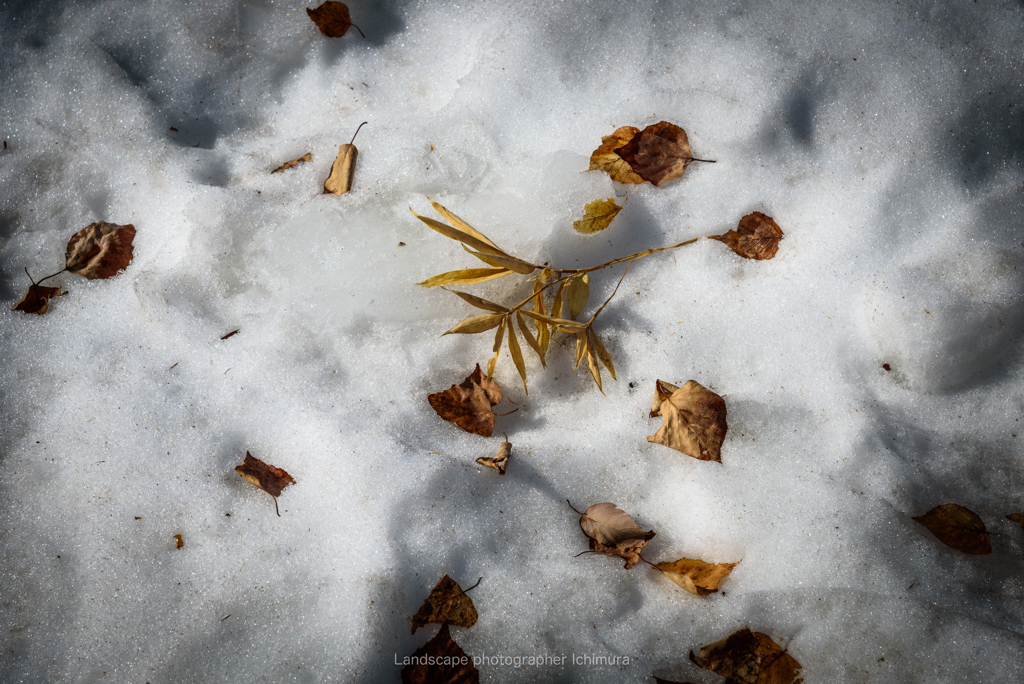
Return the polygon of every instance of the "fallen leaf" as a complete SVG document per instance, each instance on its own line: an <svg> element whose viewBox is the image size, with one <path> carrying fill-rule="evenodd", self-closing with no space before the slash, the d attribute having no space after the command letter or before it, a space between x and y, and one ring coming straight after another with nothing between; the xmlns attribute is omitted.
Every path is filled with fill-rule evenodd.
<svg viewBox="0 0 1024 684"><path fill-rule="evenodd" d="M183 548L184 544L183 538L181 534L174 534L174 538L176 541L176 548L179 549Z"/></svg>
<svg viewBox="0 0 1024 684"><path fill-rule="evenodd" d="M354 144L354 140L359 131L367 122L363 122L357 129L350 143L340 145L338 154L334 162L329 176L325 181L323 194L333 194L338 195L345 194L351 189L358 151ZM345 6L340 3L324 3L328 4L335 4ZM345 11L347 16L347 8Z"/></svg>
<svg viewBox="0 0 1024 684"><path fill-rule="evenodd" d="M72 236L66 248L66 270L83 276L89 279L106 279L116 274L128 266L133 256L133 240L137 231L132 224L118 225L100 221L89 225Z"/></svg>
<svg viewBox="0 0 1024 684"><path fill-rule="evenodd" d="M287 162L272 171L271 173L280 173L301 163L312 161L312 153L306 153L306 154L296 159Z"/></svg>
<svg viewBox="0 0 1024 684"><path fill-rule="evenodd" d="M345 35L352 24L348 7L344 3L330 0L313 9L306 9L308 15L322 33L330 37L341 37ZM361 30L356 26L357 30L362 34Z"/></svg>
<svg viewBox="0 0 1024 684"><path fill-rule="evenodd" d="M1015 514L1011 514L1006 516L1007 518L1016 523L1024 530L1024 513L1017 513Z"/></svg>
<svg viewBox="0 0 1024 684"><path fill-rule="evenodd" d="M252 484L274 497L275 509L277 508L277 498L285 487L295 483L294 479L284 470L268 464L259 459L254 457L247 451L244 462L235 468L235 472Z"/></svg>
<svg viewBox="0 0 1024 684"><path fill-rule="evenodd" d="M686 132L681 127L662 121L646 128L633 137L624 145L616 149L615 153L628 163L632 171L641 178L657 186L669 181L683 176L688 165L693 161Z"/></svg>
<svg viewBox="0 0 1024 684"><path fill-rule="evenodd" d="M451 386L447 391L427 395L431 405L441 418L471 433L487 437L491 436L494 426L494 415L491 408L502 400L502 394L499 384L492 378L485 378L478 363L474 372L460 384Z"/></svg>
<svg viewBox="0 0 1024 684"><path fill-rule="evenodd" d="M222 340L226 340L240 332L238 329L237 329L228 333L220 338Z"/></svg>
<svg viewBox="0 0 1024 684"><path fill-rule="evenodd" d="M632 140L634 136L640 132L638 128L631 126L619 127L612 135L602 137L602 143L591 155L589 170L595 170L606 171L614 181L631 184L640 184L645 180L632 170L629 164L616 151Z"/></svg>
<svg viewBox="0 0 1024 684"><path fill-rule="evenodd" d="M580 526L584 533L590 540L590 550L612 556L617 556L626 560L625 569L631 569L640 559L640 550L656 535L654 531L644 532L629 515L611 503L600 503L590 507L581 515Z"/></svg>
<svg viewBox="0 0 1024 684"><path fill-rule="evenodd" d="M445 623L436 636L411 655L403 660L404 667L401 672L402 684L479 684L479 673L474 666L472 660L450 636L449 627Z"/></svg>
<svg viewBox="0 0 1024 684"><path fill-rule="evenodd" d="M691 379L681 388L677 388L658 405L658 400L671 385L658 380L656 384L655 402L657 409L652 408L651 416L661 415L663 424L656 434L647 438L649 442L658 443L700 460L721 462L721 447L727 432L726 405L721 396L705 388Z"/></svg>
<svg viewBox="0 0 1024 684"><path fill-rule="evenodd" d="M430 593L428 597L412 619L412 635L418 629L428 624L447 624L468 628L473 626L479 617L470 597L464 593L458 583L445 574Z"/></svg>
<svg viewBox="0 0 1024 684"><path fill-rule="evenodd" d="M62 295L60 288L54 288L33 284L29 286L25 295L12 307L12 311L19 311L41 315L46 313L48 309L48 304L50 299Z"/></svg>
<svg viewBox="0 0 1024 684"><path fill-rule="evenodd" d="M571 277L568 282L566 296L570 318L574 319L585 307L589 298L590 286L589 274L584 273Z"/></svg>
<svg viewBox="0 0 1024 684"><path fill-rule="evenodd" d="M585 205L583 218L574 221L573 226L577 232L588 234L594 233L605 229L620 211L624 205L617 205L613 198L593 200Z"/></svg>
<svg viewBox="0 0 1024 684"><path fill-rule="evenodd" d="M718 583L730 574L732 570L738 563L713 564L697 559L690 559L684 558L673 562L666 562L658 563L655 567L663 572L668 578L687 591L698 596L705 596L718 591Z"/></svg>
<svg viewBox="0 0 1024 684"><path fill-rule="evenodd" d="M991 545L984 523L978 515L966 508L956 504L945 504L934 508L922 516L912 518L928 529L939 541L956 550L973 555L987 555L991 553Z"/></svg>
<svg viewBox="0 0 1024 684"><path fill-rule="evenodd" d="M700 657L695 656L691 650L690 658L696 665L725 677L728 684L798 684L804 680L795 680L801 665L780 646L764 633L752 633L746 626L727 637L700 649Z"/></svg>
<svg viewBox="0 0 1024 684"><path fill-rule="evenodd" d="M724 243L740 256L748 259L763 260L771 259L776 255L780 241L784 236L782 230L772 218L760 212L755 212L745 216L740 220L737 230L731 230L724 235L707 237Z"/></svg>
<svg viewBox="0 0 1024 684"><path fill-rule="evenodd" d="M426 287L434 287L451 283L474 284L508 275L513 272L506 268L480 268L476 269L465 269L447 272L438 275L416 284Z"/></svg>
<svg viewBox="0 0 1024 684"><path fill-rule="evenodd" d="M512 445L507 441L501 443L495 457L481 457L476 459L477 463L494 469L498 471L501 476L506 473L507 464L511 454Z"/></svg>

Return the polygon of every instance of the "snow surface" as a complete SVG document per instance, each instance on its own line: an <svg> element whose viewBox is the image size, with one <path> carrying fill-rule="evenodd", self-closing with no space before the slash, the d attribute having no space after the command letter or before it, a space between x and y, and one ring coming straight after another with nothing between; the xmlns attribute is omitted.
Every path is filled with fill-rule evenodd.
<svg viewBox="0 0 1024 684"><path fill-rule="evenodd" d="M1024 509L1022 360L1024 147L1024 5L1020 2L349 2L353 18L367 36L321 37L299 2L0 2L0 256L4 361L0 368L0 679L4 682L388 682L436 627L409 636L409 619L444 572L472 591L480 622L452 635L471 656L566 656L565 666L481 665L481 682L723 681L689 663L687 653L745 626L768 633L802 663L807 682L1020 682L1024 677L1024 532L1003 516ZM728 230L750 210L772 214L787 234L774 261L748 262L710 240L636 263L600 322L620 377L599 394L564 342L555 343L546 370L532 357L527 397L506 351L495 375L519 410L499 419L491 440L465 433L438 419L424 396L458 382L489 356L490 336L438 336L474 310L450 294L413 285L438 272L480 264L408 213L433 214L423 195L441 202L516 255L565 266L590 265L634 251ZM578 508L610 500L657 534L644 553L654 562L687 556L740 564L713 597L690 596L651 569L591 554L566 499ZM666 120L685 127L696 155L716 159L661 187L620 185L586 170L590 153L614 128ZM730 427L721 464L699 462L645 440L661 423L647 417L655 380L697 381L726 396ZM134 262L114 279L90 282L66 273L55 280L70 291L42 318L8 311L34 277L59 270L68 237L96 219L137 226ZM974 509L992 532L993 555L973 558L945 547L910 518L946 502ZM270 498L232 472L248 451L294 475L275 516ZM341 198L320 192L335 153L363 120L354 190ZM584 237L570 229L586 201L609 196L630 200L606 232ZM505 431L515 451L505 478L473 461L493 455ZM508 304L523 296L507 279L468 288ZM593 302L609 294L622 268L594 275ZM314 160L280 175L268 171L308 151ZM628 666L574 664L582 656L629 659Z"/></svg>

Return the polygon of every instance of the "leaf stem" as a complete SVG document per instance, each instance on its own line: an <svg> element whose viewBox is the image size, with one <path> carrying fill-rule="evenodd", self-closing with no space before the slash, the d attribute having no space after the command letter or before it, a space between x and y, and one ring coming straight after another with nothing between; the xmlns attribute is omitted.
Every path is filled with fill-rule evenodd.
<svg viewBox="0 0 1024 684"><path fill-rule="evenodd" d="M697 237L686 241L665 247L648 249L640 252L617 258L605 263L592 267L580 269L551 269L566 273L586 273L599 270L627 261L635 260L655 253L669 250L689 245L698 241L702 237Z"/></svg>
<svg viewBox="0 0 1024 684"><path fill-rule="evenodd" d="M363 121L359 126L354 134L352 139L349 144L351 145L353 143L356 136L361 128L369 122ZM358 31L358 27L356 27L357 29ZM360 33L362 33L361 30Z"/></svg>
<svg viewBox="0 0 1024 684"><path fill-rule="evenodd" d="M632 264L637 259L634 259L628 264L615 288L611 294L589 320L587 324L588 327L594 322L597 317L603 310L615 295L628 271Z"/></svg>
<svg viewBox="0 0 1024 684"><path fill-rule="evenodd" d="M68 267L66 267L55 273L51 275L45 277L41 279L37 282L33 280L26 267L24 270L32 283L37 286L46 280L54 277L66 271Z"/></svg>
<svg viewBox="0 0 1024 684"><path fill-rule="evenodd" d="M567 503L571 509L579 515L583 516L584 514L579 512L578 510L573 507L570 501L571 500L566 499Z"/></svg>

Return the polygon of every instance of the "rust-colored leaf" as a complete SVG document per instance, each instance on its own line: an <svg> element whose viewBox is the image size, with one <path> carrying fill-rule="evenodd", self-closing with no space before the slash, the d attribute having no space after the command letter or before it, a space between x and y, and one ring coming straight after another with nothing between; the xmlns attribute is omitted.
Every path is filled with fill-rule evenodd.
<svg viewBox="0 0 1024 684"><path fill-rule="evenodd" d="M674 390L670 396L662 401L656 410L652 409L652 415L660 414L664 422L656 434L648 437L648 441L664 445L700 460L721 461L721 447L727 432L726 405L721 396L705 388L691 379L681 388ZM655 403L671 385L658 380L656 384Z"/></svg>
<svg viewBox="0 0 1024 684"><path fill-rule="evenodd" d="M782 230L772 218L760 212L754 212L745 216L740 220L737 230L730 230L725 235L707 237L724 243L738 255L745 258L759 260L765 260L773 258L777 252L780 240L784 237Z"/></svg>
<svg viewBox="0 0 1024 684"><path fill-rule="evenodd" d="M66 267L68 271L81 275L89 279L106 279L126 268L133 258L133 242L136 232L134 225L118 225L100 221L89 225L72 236L66 248Z"/></svg>
<svg viewBox="0 0 1024 684"><path fill-rule="evenodd" d="M445 623L435 637L402 661L405 666L400 673L403 684L479 684L479 674L473 664L472 660L450 636L449 627Z"/></svg>
<svg viewBox="0 0 1024 684"><path fill-rule="evenodd" d="M923 525L940 541L951 548L972 555L987 555L991 553L990 541L984 524L979 516L965 507L955 504L945 504L934 508L922 516L912 518Z"/></svg>
<svg viewBox="0 0 1024 684"><path fill-rule="evenodd" d="M501 443L495 457L481 457L476 459L477 463L494 469L498 471L500 475L504 475L506 472L507 465L511 455L512 446L510 442L506 441Z"/></svg>
<svg viewBox="0 0 1024 684"><path fill-rule="evenodd" d="M312 153L307 153L296 159L286 162L272 171L272 174L280 173L301 163L312 161Z"/></svg>
<svg viewBox="0 0 1024 684"><path fill-rule="evenodd" d="M294 479L284 470L268 464L259 459L254 457L247 451L244 462L235 468L235 472L250 483L274 497L276 510L277 504L277 498L285 487L295 483Z"/></svg>
<svg viewBox="0 0 1024 684"><path fill-rule="evenodd" d="M176 540L176 548L179 549L183 548L184 544L183 537L181 534L176 534L172 537Z"/></svg>
<svg viewBox="0 0 1024 684"><path fill-rule="evenodd" d="M464 593L458 583L445 574L431 592L416 614L412 617L412 633L427 624L448 624L468 628L473 626L479 617L470 596Z"/></svg>
<svg viewBox="0 0 1024 684"><path fill-rule="evenodd" d="M1007 518L1016 523L1024 530L1024 513L1017 513L1015 514L1011 514L1006 516Z"/></svg>
<svg viewBox="0 0 1024 684"><path fill-rule="evenodd" d="M606 229L625 204L617 205L612 197L604 199L596 199L586 204L584 208L584 214L581 219L574 221L573 226L576 231L585 234L591 234Z"/></svg>
<svg viewBox="0 0 1024 684"><path fill-rule="evenodd" d="M646 128L633 137L624 145L616 149L615 153L627 163L635 174L657 186L682 176L685 172L687 167L693 160L685 131L681 127L662 121Z"/></svg>
<svg viewBox="0 0 1024 684"><path fill-rule="evenodd" d="M431 405L441 418L471 433L487 437L491 436L494 426L494 415L491 408L502 400L502 394L499 384L492 378L485 377L477 363L475 371L460 384L451 386L447 391L427 395Z"/></svg>
<svg viewBox="0 0 1024 684"><path fill-rule="evenodd" d="M640 559L640 550L656 535L654 531L643 531L629 515L611 503L600 503L590 507L581 515L580 526L584 533L590 540L590 551L623 558L626 562L624 567L630 570Z"/></svg>
<svg viewBox="0 0 1024 684"><path fill-rule="evenodd" d="M638 128L631 126L619 127L612 135L602 137L602 143L591 155L589 170L598 170L607 172L614 181L631 184L640 184L645 180L632 170L629 164L616 151L632 140L634 136L640 132Z"/></svg>
<svg viewBox="0 0 1024 684"><path fill-rule="evenodd" d="M306 9L308 15L322 33L329 37L343 37L352 25L349 9L344 3L329 0L314 9Z"/></svg>
<svg viewBox="0 0 1024 684"><path fill-rule="evenodd" d="M725 677L728 684L800 684L796 678L802 666L779 645L766 634L751 631L745 626L726 638L701 648L699 657L690 652L691 661L703 668Z"/></svg>
<svg viewBox="0 0 1024 684"><path fill-rule="evenodd" d="M19 311L41 315L46 313L48 309L48 304L50 299L62 295L60 288L54 288L33 284L29 286L25 295L12 307L12 311Z"/></svg>
<svg viewBox="0 0 1024 684"><path fill-rule="evenodd" d="M732 570L738 563L713 564L697 559L690 559L685 558L672 562L660 562L655 567L663 572L668 578L687 591L698 596L705 596L718 591L718 583L730 574Z"/></svg>

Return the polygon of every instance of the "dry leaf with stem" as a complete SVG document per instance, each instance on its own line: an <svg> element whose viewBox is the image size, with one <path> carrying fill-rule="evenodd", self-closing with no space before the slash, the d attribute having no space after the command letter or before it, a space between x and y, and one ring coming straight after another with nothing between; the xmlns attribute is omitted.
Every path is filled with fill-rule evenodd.
<svg viewBox="0 0 1024 684"><path fill-rule="evenodd" d="M657 379L654 402L651 413L652 417L659 415L663 418L663 424L656 434L647 438L649 442L662 444L699 460L721 461L721 447L727 432L726 406L723 398L692 380L688 381L681 389Z"/></svg>
<svg viewBox="0 0 1024 684"><path fill-rule="evenodd" d="M310 162L312 159L312 153L307 153L296 159L286 162L272 171L272 174L280 173L301 163Z"/></svg>
<svg viewBox="0 0 1024 684"><path fill-rule="evenodd" d="M350 143L340 145L338 154L334 162L329 176L325 181L323 194L341 195L346 193L351 189L358 151L354 144L354 140L362 126L369 122L362 122L354 134Z"/></svg>
<svg viewBox="0 0 1024 684"><path fill-rule="evenodd" d="M474 605L467 592L479 585L480 581L463 591L458 583L445 574L437 584L412 619L412 635L418 629L428 624L448 624L468 628L473 626L477 621L478 615Z"/></svg>
<svg viewBox="0 0 1024 684"><path fill-rule="evenodd" d="M640 132L638 128L631 126L625 126L619 128L610 135L602 137L602 143L591 155L589 170L598 170L607 172L614 181L629 184L639 184L645 182L616 151L627 144L634 136Z"/></svg>
<svg viewBox="0 0 1024 684"><path fill-rule="evenodd" d="M48 308L49 300L53 298L64 294L59 287L55 288L47 287L41 285L33 281L26 293L12 308L12 311L18 311L40 315L46 314ZM32 280L30 274L28 279Z"/></svg>
<svg viewBox="0 0 1024 684"><path fill-rule="evenodd" d="M366 38L359 27L352 24L348 7L344 3L330 0L313 9L306 9L308 15L318 28L321 33L329 37L341 37L345 35L350 27L355 27L362 37Z"/></svg>
<svg viewBox="0 0 1024 684"><path fill-rule="evenodd" d="M612 197L605 199L596 199L586 204L584 208L584 214L581 219L574 221L573 227L578 233L591 234L606 229L625 204L625 199L622 206L617 204Z"/></svg>
<svg viewBox="0 0 1024 684"><path fill-rule="evenodd" d="M661 562L654 566L680 587L690 593L700 596L705 596L718 591L718 584L730 574L732 570L739 563L712 564L698 559L683 558L673 562Z"/></svg>
<svg viewBox="0 0 1024 684"><path fill-rule="evenodd" d="M491 436L494 426L494 414L491 408L502 400L502 392L497 382L491 378L484 377L478 363L475 369L461 384L452 386L447 390L427 396L431 405L441 418L471 433L487 437Z"/></svg>
<svg viewBox="0 0 1024 684"><path fill-rule="evenodd" d="M751 631L746 626L726 638L701 648L699 658L690 651L690 660L699 666L727 678L727 684L798 684L804 680L796 678L801 665L766 634Z"/></svg>
<svg viewBox="0 0 1024 684"><path fill-rule="evenodd" d="M615 153L628 163L632 171L643 179L659 187L666 182L683 176L689 164L694 161L714 163L710 160L696 159L692 156L686 132L680 127L665 121L661 121L646 128L634 136L624 145L616 149Z"/></svg>
<svg viewBox="0 0 1024 684"><path fill-rule="evenodd" d="M477 463L497 470L500 475L504 475L506 472L507 465L512 453L512 447L511 443L507 441L507 436L506 434L505 441L501 443L495 457L481 457L476 459Z"/></svg>
<svg viewBox="0 0 1024 684"><path fill-rule="evenodd" d="M911 518L925 527L944 544L956 550L973 555L987 555L992 553L989 536L983 522L979 516L965 507L955 504L948 504L935 507L922 516Z"/></svg>
<svg viewBox="0 0 1024 684"><path fill-rule="evenodd" d="M740 220L737 230L731 230L723 235L707 237L724 243L738 255L747 259L764 260L772 259L777 253L780 240L784 237L783 232L773 218L760 212L754 212L745 216Z"/></svg>
<svg viewBox="0 0 1024 684"><path fill-rule="evenodd" d="M590 540L590 551L623 558L626 562L624 568L629 569L641 560L640 551L656 533L652 531L643 531L629 515L611 503L602 503L591 506L583 513L579 513L569 501L570 508L581 516L580 526L584 533Z"/></svg>
<svg viewBox="0 0 1024 684"><path fill-rule="evenodd" d="M133 257L133 241L136 234L136 228L132 224L120 225L98 221L77 232L68 242L65 258L65 270L92 279L106 279L127 268Z"/></svg>
<svg viewBox="0 0 1024 684"><path fill-rule="evenodd" d="M448 625L444 624L436 636L414 652L411 657L405 659L405 666L401 672L401 680L403 684L479 684L479 674L474 665L472 660L451 637Z"/></svg>
<svg viewBox="0 0 1024 684"><path fill-rule="evenodd" d="M294 479L284 470L268 464L259 459L254 457L247 451L244 462L235 468L235 472L251 484L271 495L274 499L275 509L279 517L280 515L277 504L277 498L286 487L295 483Z"/></svg>

